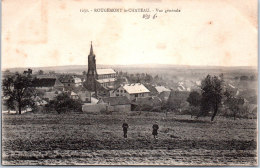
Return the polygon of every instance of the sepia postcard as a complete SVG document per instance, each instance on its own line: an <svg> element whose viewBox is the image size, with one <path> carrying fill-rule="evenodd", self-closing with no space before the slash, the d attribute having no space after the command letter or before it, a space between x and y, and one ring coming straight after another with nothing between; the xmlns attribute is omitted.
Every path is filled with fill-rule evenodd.
<svg viewBox="0 0 260 168"><path fill-rule="evenodd" d="M258 31L257 0L95 0L1 0L2 8L1 101L2 115L1 164L11 166L59 165L70 166L74 165L97 166L242 166L258 166Z"/></svg>

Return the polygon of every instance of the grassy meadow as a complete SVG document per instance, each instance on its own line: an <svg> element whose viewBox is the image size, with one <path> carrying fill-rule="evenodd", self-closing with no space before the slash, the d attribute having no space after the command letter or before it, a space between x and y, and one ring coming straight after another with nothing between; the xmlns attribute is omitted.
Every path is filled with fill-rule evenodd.
<svg viewBox="0 0 260 168"><path fill-rule="evenodd" d="M126 113L113 113L112 115L75 113L67 114L39 114L27 113L20 115L2 114L2 164L7 165L237 165L257 165L257 147L256 143L257 127L257 119L240 119L234 120L230 118L225 118L217 116L212 123L208 117L196 119L192 118L188 115L179 115L151 112L130 112ZM154 139L152 135L152 125L158 120L159 130L158 139ZM128 138L123 138L122 124L125 118L129 125L128 134Z"/></svg>

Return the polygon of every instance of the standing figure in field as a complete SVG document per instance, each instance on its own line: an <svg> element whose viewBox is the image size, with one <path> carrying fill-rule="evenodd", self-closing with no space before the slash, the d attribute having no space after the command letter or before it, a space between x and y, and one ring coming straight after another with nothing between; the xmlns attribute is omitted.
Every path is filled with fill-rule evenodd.
<svg viewBox="0 0 260 168"><path fill-rule="evenodd" d="M157 120L155 124L154 124L152 128L153 128L153 132L152 133L155 139L156 139L157 135L158 135L158 131L159 127L157 123L158 123Z"/></svg>
<svg viewBox="0 0 260 168"><path fill-rule="evenodd" d="M125 120L122 126L123 127L124 137L125 138L127 138L127 134L128 124L126 122L126 120Z"/></svg>

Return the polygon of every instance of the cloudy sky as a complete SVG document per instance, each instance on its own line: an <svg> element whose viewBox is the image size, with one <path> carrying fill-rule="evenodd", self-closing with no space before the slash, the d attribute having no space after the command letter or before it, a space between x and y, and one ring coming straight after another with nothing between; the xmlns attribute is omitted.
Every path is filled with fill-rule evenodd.
<svg viewBox="0 0 260 168"><path fill-rule="evenodd" d="M62 0L3 0L2 5L2 68L21 67L53 66L60 65L83 65L87 64L87 57L89 53L90 41L93 41L94 50L98 64L143 64L149 63L164 64L187 65L209 65L232 66L257 66L257 0L178 0L172 1L168 0L153 0L148 2L147 0L116 0L112 1ZM150 8L150 12L151 18L155 13L156 8L161 9L180 9L182 12L164 13L157 12L155 19L143 19L143 13L132 12L112 13L101 13L92 12L86 13L80 12L80 9L87 9L92 10L96 8Z"/></svg>

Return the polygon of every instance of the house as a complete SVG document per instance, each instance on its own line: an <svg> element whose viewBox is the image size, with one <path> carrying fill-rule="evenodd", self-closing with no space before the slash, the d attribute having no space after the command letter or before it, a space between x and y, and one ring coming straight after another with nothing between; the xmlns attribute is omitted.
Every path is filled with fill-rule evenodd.
<svg viewBox="0 0 260 168"><path fill-rule="evenodd" d="M37 89L43 90L46 91L51 91L55 89L62 91L64 90L64 85L58 80L60 79L54 78L34 78L34 80L32 82L32 86L36 88Z"/></svg>
<svg viewBox="0 0 260 168"><path fill-rule="evenodd" d="M169 92L172 90L165 88L167 87L161 86L156 86L155 88L156 90L159 94L163 92Z"/></svg>
<svg viewBox="0 0 260 168"><path fill-rule="evenodd" d="M157 96L163 101L161 102L167 102L168 99L170 95L171 91L171 90L163 86L156 86L155 88L158 94Z"/></svg>
<svg viewBox="0 0 260 168"><path fill-rule="evenodd" d="M77 92L77 94L79 97L79 98L82 102L89 103L91 102L91 91L90 93L87 89L86 90L83 86L82 89Z"/></svg>
<svg viewBox="0 0 260 168"><path fill-rule="evenodd" d="M186 90L184 86L183 85L179 85L177 88L178 91L185 91Z"/></svg>
<svg viewBox="0 0 260 168"><path fill-rule="evenodd" d="M37 106L44 106L49 103L46 102L48 101L46 101L42 99L38 96L37 95L34 99L35 102Z"/></svg>
<svg viewBox="0 0 260 168"><path fill-rule="evenodd" d="M74 86L77 87L82 86L82 82L83 83L81 79L82 78L76 77L74 75L72 82L74 82Z"/></svg>
<svg viewBox="0 0 260 168"><path fill-rule="evenodd" d="M108 105L108 106L112 106L112 111L121 112L127 112L131 111L131 103L129 99L125 96L120 96L122 97L109 97L101 98L98 103L98 104L103 103L109 104Z"/></svg>
<svg viewBox="0 0 260 168"><path fill-rule="evenodd" d="M87 104L97 104L99 100L94 97L92 97L91 96L90 101L89 103L84 103Z"/></svg>
<svg viewBox="0 0 260 168"><path fill-rule="evenodd" d="M87 103L82 106L82 111L85 113L99 113L105 111L107 111L108 105L106 103L94 104Z"/></svg>
<svg viewBox="0 0 260 168"><path fill-rule="evenodd" d="M82 82L81 78L75 76L69 75L63 75L65 76L61 76L59 79L60 81L66 88L71 87L77 87L82 86Z"/></svg>
<svg viewBox="0 0 260 168"><path fill-rule="evenodd" d="M78 94L74 93L76 92L71 91L70 93L70 97L71 99L78 100L79 98Z"/></svg>
<svg viewBox="0 0 260 168"><path fill-rule="evenodd" d="M106 88L110 88L113 89L114 88L115 78L108 78L106 79L97 79L96 81L102 86Z"/></svg>
<svg viewBox="0 0 260 168"><path fill-rule="evenodd" d="M43 99L47 101L49 101L54 100L56 96L59 96L57 95L63 92L59 91L46 91L48 92L44 92Z"/></svg>
<svg viewBox="0 0 260 168"><path fill-rule="evenodd" d="M157 96L163 101L161 102L165 102L166 103L168 101L171 91L163 91Z"/></svg>
<svg viewBox="0 0 260 168"><path fill-rule="evenodd" d="M144 84L144 85L150 92L150 94L148 95L153 96L157 96L158 95L158 91L156 89L154 85L148 84Z"/></svg>
<svg viewBox="0 0 260 168"><path fill-rule="evenodd" d="M114 89L109 87L103 86L99 83L98 82L96 86L97 88L98 96L103 97L109 97L110 93L111 89L112 90Z"/></svg>
<svg viewBox="0 0 260 168"><path fill-rule="evenodd" d="M127 84L119 87L112 92L111 93L111 97L117 97L126 96L130 101L134 100L139 97L148 97L150 92L143 84L139 83L135 83L133 84Z"/></svg>

